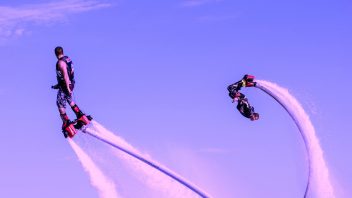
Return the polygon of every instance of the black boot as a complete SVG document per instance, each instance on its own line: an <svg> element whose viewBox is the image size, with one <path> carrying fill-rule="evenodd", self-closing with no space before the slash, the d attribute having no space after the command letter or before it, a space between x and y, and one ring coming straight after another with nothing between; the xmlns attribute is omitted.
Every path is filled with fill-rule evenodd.
<svg viewBox="0 0 352 198"><path fill-rule="evenodd" d="M71 107L74 112L76 115L77 119L79 119L84 115L85 115L79 108L76 104L75 105Z"/></svg>

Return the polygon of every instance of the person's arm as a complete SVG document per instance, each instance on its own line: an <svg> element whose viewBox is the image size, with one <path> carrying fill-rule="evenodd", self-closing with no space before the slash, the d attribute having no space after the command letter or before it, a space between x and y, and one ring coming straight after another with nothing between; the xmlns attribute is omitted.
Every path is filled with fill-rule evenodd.
<svg viewBox="0 0 352 198"><path fill-rule="evenodd" d="M72 91L70 90L70 86L71 82L68 75L67 68L67 64L63 61L59 61L59 68L61 71L64 77L65 82L67 90L68 90L68 94L71 95Z"/></svg>

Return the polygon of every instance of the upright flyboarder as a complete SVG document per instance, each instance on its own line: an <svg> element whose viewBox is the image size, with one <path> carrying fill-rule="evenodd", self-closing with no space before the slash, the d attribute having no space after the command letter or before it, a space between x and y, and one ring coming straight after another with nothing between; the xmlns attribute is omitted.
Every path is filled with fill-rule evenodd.
<svg viewBox="0 0 352 198"><path fill-rule="evenodd" d="M235 83L228 86L227 88L229 92L229 96L233 99L233 102L236 101L238 102L237 107L238 111L245 117L248 118L253 121L259 119L259 114L254 112L254 107L251 106L248 101L244 94L241 93L240 90L243 87L251 87L256 86L256 82L252 81L254 80L254 76L249 75L245 75L241 80Z"/></svg>
<svg viewBox="0 0 352 198"><path fill-rule="evenodd" d="M56 64L57 85L51 87L54 89L58 89L56 102L58 109L60 113L60 116L63 122L62 126L62 130L65 138L70 137L72 138L76 133L76 129L80 129L83 125L87 125L90 121L91 117L84 114L74 102L72 96L75 83L74 74L74 70L72 61L69 57L64 55L64 52L62 47L59 46L55 48L55 54L58 60ZM66 103L69 104L76 115L77 119L71 122L66 113Z"/></svg>

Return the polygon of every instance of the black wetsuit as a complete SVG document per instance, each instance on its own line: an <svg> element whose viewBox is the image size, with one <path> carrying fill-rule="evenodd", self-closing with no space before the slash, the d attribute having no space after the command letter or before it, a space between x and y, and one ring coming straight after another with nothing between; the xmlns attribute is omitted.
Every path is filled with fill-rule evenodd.
<svg viewBox="0 0 352 198"><path fill-rule="evenodd" d="M237 108L239 111L244 117L251 118L251 116L252 116L254 112L254 108L249 104L247 99L245 98L240 98L238 101Z"/></svg>
<svg viewBox="0 0 352 198"><path fill-rule="evenodd" d="M254 76L245 75L242 80L239 81L228 86L227 89L229 91L229 95L233 100L237 100L238 103L237 106L238 111L245 117L254 120L258 119L259 114L258 114L254 112L254 108L249 104L248 100L245 96L245 95L240 92L241 88L246 86L251 87L256 86L256 82L253 82L253 80Z"/></svg>
<svg viewBox="0 0 352 198"><path fill-rule="evenodd" d="M235 97L237 92L238 94L239 92L239 91L241 88L243 84L243 83L242 79L241 81L239 81L235 83L228 86L227 89L229 91L229 95L233 100Z"/></svg>

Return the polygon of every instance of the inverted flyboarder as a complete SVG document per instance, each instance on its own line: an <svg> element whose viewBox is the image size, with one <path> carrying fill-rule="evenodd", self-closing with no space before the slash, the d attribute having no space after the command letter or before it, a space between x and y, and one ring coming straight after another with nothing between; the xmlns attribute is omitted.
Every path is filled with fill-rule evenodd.
<svg viewBox="0 0 352 198"><path fill-rule="evenodd" d="M256 82L252 81L254 80L254 76L248 75L246 74L241 80L235 83L228 86L227 89L228 89L230 98L233 99L233 102L237 101L237 108L240 113L245 117L250 119L252 121L258 120L259 118L259 114L254 112L254 107L253 107L249 104L248 100L244 94L239 91L243 87L252 87L256 86Z"/></svg>

